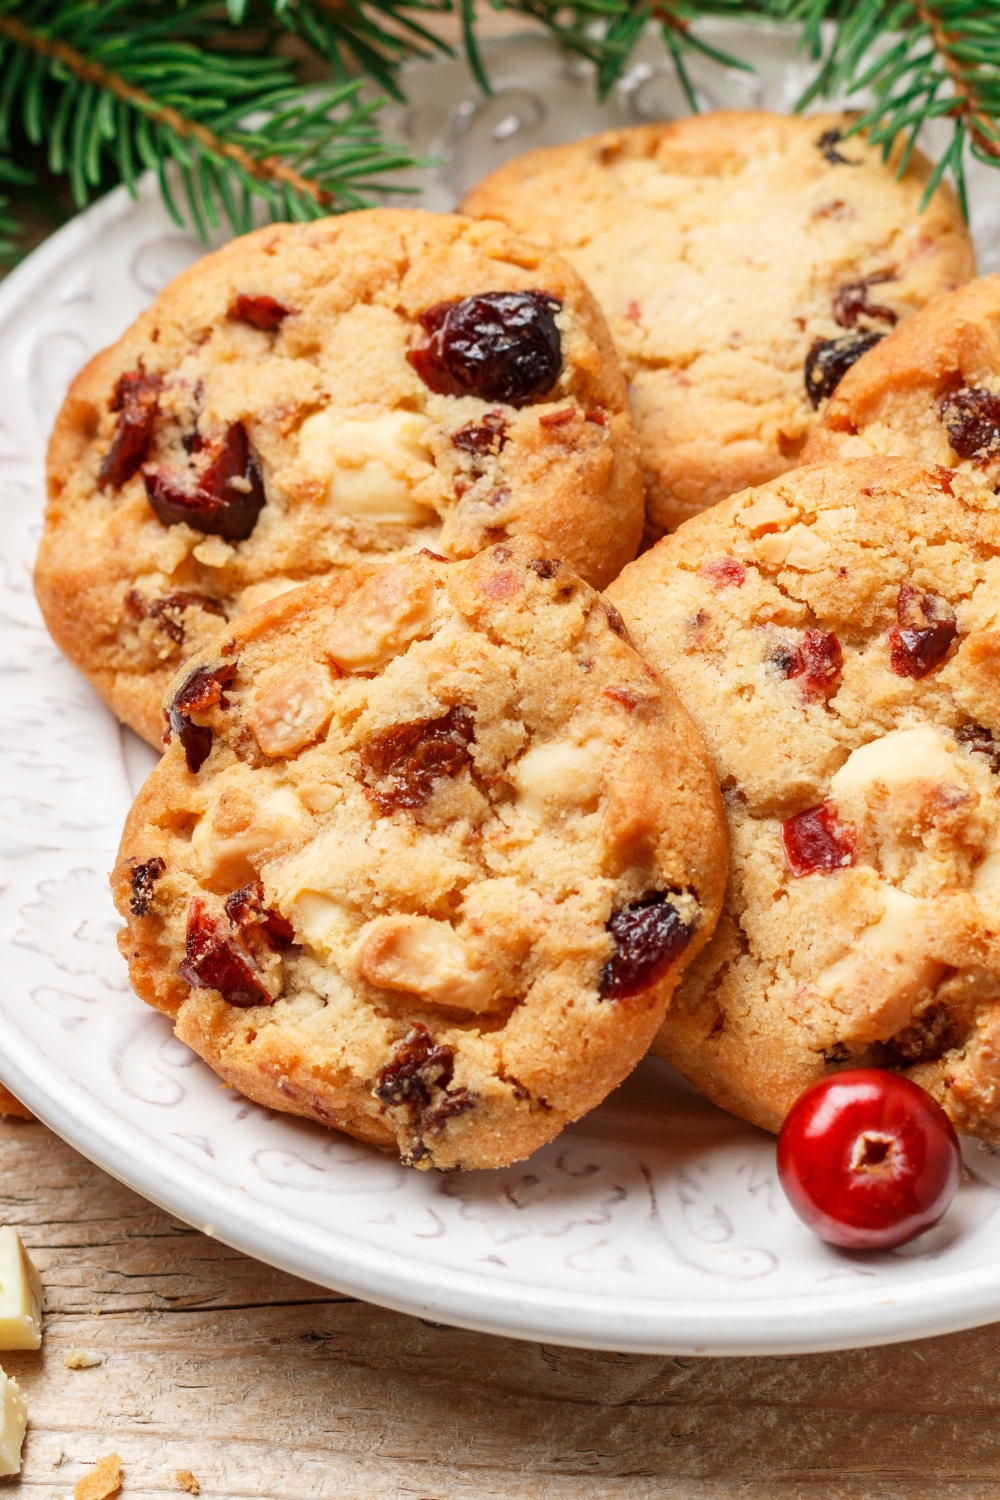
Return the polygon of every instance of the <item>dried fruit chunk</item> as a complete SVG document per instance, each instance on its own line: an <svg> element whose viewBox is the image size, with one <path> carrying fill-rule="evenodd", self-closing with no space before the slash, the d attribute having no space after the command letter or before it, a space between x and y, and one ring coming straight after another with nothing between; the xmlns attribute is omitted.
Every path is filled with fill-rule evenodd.
<svg viewBox="0 0 1000 1500"><path fill-rule="evenodd" d="M984 726L974 723L967 723L956 730L956 739L966 747L970 753L979 753L988 757L992 774L1000 774L1000 745L995 740L991 731Z"/></svg>
<svg viewBox="0 0 1000 1500"><path fill-rule="evenodd" d="M428 800L438 778L456 776L470 760L469 746L474 740L474 718L467 708L457 705L440 718L420 720L391 726L377 734L361 751L361 764L380 781L388 781L388 786L380 789L366 784L365 795L384 813L420 807Z"/></svg>
<svg viewBox="0 0 1000 1500"><path fill-rule="evenodd" d="M453 446L475 455L498 454L507 442L507 425L501 411L492 411L485 414L479 423L469 423L455 432L451 439Z"/></svg>
<svg viewBox="0 0 1000 1500"><path fill-rule="evenodd" d="M251 535L266 499L259 469L251 455L246 430L241 422L229 425L221 439L205 444L201 450L209 457L201 472L193 467L186 470L147 466L143 474L149 504L159 520L166 526L185 523L194 529L232 541L244 540Z"/></svg>
<svg viewBox="0 0 1000 1500"><path fill-rule="evenodd" d="M709 580L715 588L741 587L746 578L746 567L739 560L732 558L722 558L706 561L698 571Z"/></svg>
<svg viewBox="0 0 1000 1500"><path fill-rule="evenodd" d="M189 715L195 712L203 712L215 706L229 707L223 692L235 681L236 664L229 664L216 668L201 667L190 673L175 696L168 712L169 730L178 737L184 749L188 768L194 774L199 770L210 753L212 744L212 732L209 727L196 725Z"/></svg>
<svg viewBox="0 0 1000 1500"><path fill-rule="evenodd" d="M834 807L827 801L785 820L782 826L782 841L785 857L792 874L797 878L820 872L828 872L854 864L856 852L853 830L840 824Z"/></svg>
<svg viewBox="0 0 1000 1500"><path fill-rule="evenodd" d="M1000 452L1000 396L984 388L964 388L945 395L940 403L939 416L947 429L951 446L960 458L985 465Z"/></svg>
<svg viewBox="0 0 1000 1500"><path fill-rule="evenodd" d="M801 696L809 702L828 697L834 689L843 667L843 652L836 634L807 629L802 640L792 652L779 647L772 658L777 664L786 678L801 679L798 685Z"/></svg>
<svg viewBox="0 0 1000 1500"><path fill-rule="evenodd" d="M134 916L143 917L149 914L155 881L164 873L166 866L164 861L160 856L155 856L144 862L133 861L130 879L132 894L129 905Z"/></svg>
<svg viewBox="0 0 1000 1500"><path fill-rule="evenodd" d="M518 407L549 391L557 380L562 363L560 334L555 319L562 302L542 290L519 292L490 292L432 306L421 315L420 322L428 341L409 352L408 359L424 383L437 394L460 396L469 395Z"/></svg>
<svg viewBox="0 0 1000 1500"><path fill-rule="evenodd" d="M804 374L807 394L814 409L818 408L821 400L831 395L848 370L864 354L883 338L883 334L873 331L854 332L835 339L815 339L805 359Z"/></svg>
<svg viewBox="0 0 1000 1500"><path fill-rule="evenodd" d="M425 1026L416 1021L402 1040L395 1045L390 1061L379 1070L372 1092L385 1109L400 1112L411 1126L423 1133L437 1134L448 1120L474 1107L476 1097L465 1088L448 1089L453 1076L454 1060L451 1048L443 1044L436 1044ZM411 1150L407 1159L412 1164L428 1154L419 1141Z"/></svg>
<svg viewBox="0 0 1000 1500"><path fill-rule="evenodd" d="M184 612L191 607L216 616L224 617L225 612L221 604L210 596L180 591L151 601L147 610L148 617L178 645L183 644L185 636Z"/></svg>
<svg viewBox="0 0 1000 1500"><path fill-rule="evenodd" d="M229 895L224 902L225 913L232 924L245 932L258 931L273 950L284 950L291 946L295 940L294 927L278 912L264 906L264 895L263 888L259 881L252 881Z"/></svg>
<svg viewBox="0 0 1000 1500"><path fill-rule="evenodd" d="M832 165L860 165L858 161L853 161L843 156L837 148L843 137L842 132L835 127L822 133L815 143L817 147L826 161Z"/></svg>
<svg viewBox="0 0 1000 1500"><path fill-rule="evenodd" d="M602 967L598 988L602 999L624 1000L639 995L662 979L680 956L691 939L695 928L684 920L666 892L656 892L622 910L613 912L607 926L615 943L615 952Z"/></svg>
<svg viewBox="0 0 1000 1500"><path fill-rule="evenodd" d="M249 952L233 933L227 933L222 923L210 915L202 901L195 896L189 905L186 938L186 955L178 970L180 977L192 987L218 991L228 1003L241 1008L270 1005L273 1000L264 987L260 976Z"/></svg>
<svg viewBox="0 0 1000 1500"><path fill-rule="evenodd" d="M895 325L898 320L895 312L886 306L868 302L868 292L872 286L885 283L896 279L894 272L887 271L873 274L839 288L833 297L833 314L836 322L842 327L850 329L856 328L859 317L863 315Z"/></svg>
<svg viewBox="0 0 1000 1500"><path fill-rule="evenodd" d="M253 296L239 294L229 309L227 315L230 320L245 322L259 331L274 332L279 328L284 318L291 315L293 311L268 295Z"/></svg>
<svg viewBox="0 0 1000 1500"><path fill-rule="evenodd" d="M954 613L947 601L936 595L925 593L910 585L903 585L899 591L896 604L898 625L890 628L887 635L891 668L896 675L919 679L927 675L943 662L957 633L957 625Z"/></svg>
<svg viewBox="0 0 1000 1500"><path fill-rule="evenodd" d="M160 376L146 373L142 369L123 374L118 381L110 409L119 413L114 439L100 469L99 485L119 489L131 478L145 460L151 439L158 406L158 398L162 383Z"/></svg>

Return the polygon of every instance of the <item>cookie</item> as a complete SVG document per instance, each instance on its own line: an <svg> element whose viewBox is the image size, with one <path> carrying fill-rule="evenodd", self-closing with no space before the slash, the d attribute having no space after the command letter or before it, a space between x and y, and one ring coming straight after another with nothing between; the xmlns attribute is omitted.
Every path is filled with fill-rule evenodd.
<svg viewBox="0 0 1000 1500"><path fill-rule="evenodd" d="M900 180L898 152L883 163L881 150L859 137L842 138L849 116L786 117L763 112L722 111L599 136L521 156L489 176L464 199L464 212L505 219L515 231L565 255L587 281L605 312L625 370L645 468L649 536L655 537L746 486L762 483L794 468L824 401L853 358L933 298L975 275L974 250L955 195L942 185L923 214L918 210L931 167L917 152Z"/></svg>
<svg viewBox="0 0 1000 1500"><path fill-rule="evenodd" d="M958 470L994 490L1000 485L1000 274L981 278L930 304L864 355L845 375L827 405L820 425L812 434L802 456L805 463L878 455L897 455Z"/></svg>
<svg viewBox="0 0 1000 1500"><path fill-rule="evenodd" d="M636 552L642 529L641 475L624 385L601 313L578 277L562 260L515 240L505 227L415 211L374 210L306 224L272 226L241 238L202 260L167 288L116 345L97 356L75 380L57 421L49 449L49 504L36 573L37 596L54 639L120 718L158 745L162 693L179 664L241 610L331 569L426 548L463 558L510 534L536 533L595 586L603 586Z"/></svg>
<svg viewBox="0 0 1000 1500"><path fill-rule="evenodd" d="M805 1086L842 1065L896 1068L933 1093L961 1130L1000 1139L1000 498L966 476L900 459L871 459L801 469L692 520L626 569L610 592L644 655L668 675L709 745L727 804L732 844L730 884L716 936L680 986L655 1047L719 1104L773 1131Z"/></svg>
<svg viewBox="0 0 1000 1500"><path fill-rule="evenodd" d="M249 612L188 661L169 689L172 741L130 813L113 879L116 903L127 924L121 940L137 993L174 1019L177 1035L247 1097L346 1131L422 1167L494 1167L523 1157L601 1100L641 1059L662 1020L678 975L709 937L721 905L726 866L725 817L704 747L676 697L628 644L616 612L537 542L518 538L459 564L428 556L341 571Z"/></svg>

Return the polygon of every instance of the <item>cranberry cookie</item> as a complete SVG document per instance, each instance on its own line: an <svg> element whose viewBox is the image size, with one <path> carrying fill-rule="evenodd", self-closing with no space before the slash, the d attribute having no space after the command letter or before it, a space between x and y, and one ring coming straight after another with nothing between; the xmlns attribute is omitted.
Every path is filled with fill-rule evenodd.
<svg viewBox="0 0 1000 1500"><path fill-rule="evenodd" d="M998 1142L1000 1135L1000 499L964 475L899 459L874 459L802 469L695 518L628 568L610 592L640 648L670 679L709 744L727 804L732 842L730 885L716 937L679 987L656 1047L719 1104L773 1131L805 1085L844 1064L900 1069L935 1095L958 1127Z"/></svg>
<svg viewBox="0 0 1000 1500"><path fill-rule="evenodd" d="M762 483L794 467L825 399L857 355L932 298L975 275L974 249L953 192L941 186L922 215L919 209L930 165L915 152L902 179L897 178L898 154L883 163L881 151L859 137L841 138L848 121L840 114L796 119L762 112L723 111L599 136L519 157L485 179L462 204L467 213L505 219L514 230L565 255L590 285L607 316L625 371L645 465L649 532L653 538L747 485Z"/></svg>
<svg viewBox="0 0 1000 1500"><path fill-rule="evenodd" d="M811 436L802 456L805 463L877 455L897 455L957 469L995 490L1000 483L1000 274L979 279L930 304L872 349L849 370L828 403L821 424Z"/></svg>
<svg viewBox="0 0 1000 1500"><path fill-rule="evenodd" d="M680 971L709 938L721 904L726 865L725 815L703 745L678 700L623 638L621 620L593 590L529 539L517 539L460 564L424 555L380 566L361 565L299 588L246 614L189 661L167 692L172 739L129 816L113 881L133 983L143 999L174 1017L177 1034L243 1093L271 1107L309 1117L400 1153L407 1164L491 1168L523 1157L601 1100L639 1061L659 1027Z"/></svg>
<svg viewBox="0 0 1000 1500"><path fill-rule="evenodd" d="M116 345L96 357L75 380L57 421L49 452L50 500L36 574L37 594L52 635L119 717L157 744L163 690L180 663L240 610L337 566L429 547L453 557L469 556L508 534L536 533L595 586L603 586L635 553L643 527L641 477L622 376L600 311L576 274L562 260L516 241L505 227L421 212L377 210L306 224L272 226L234 241L177 278Z"/></svg>

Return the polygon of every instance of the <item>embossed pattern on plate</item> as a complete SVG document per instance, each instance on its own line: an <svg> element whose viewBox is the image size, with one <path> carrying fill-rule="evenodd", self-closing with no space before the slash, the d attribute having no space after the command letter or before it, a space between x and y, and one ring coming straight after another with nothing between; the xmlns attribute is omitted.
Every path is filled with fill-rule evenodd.
<svg viewBox="0 0 1000 1500"><path fill-rule="evenodd" d="M29 573L40 530L44 441L69 379L87 358L118 335L158 290L201 253L198 241L171 224L150 181L134 203L119 189L44 244L0 287L0 506L0 934L6 963L0 985L0 1077L55 1129L100 1165L176 1214L246 1251L314 1281L410 1312L489 1331L613 1349L685 1353L775 1353L851 1346L944 1331L1000 1318L1000 1270L996 1250L1000 1157L972 1143L967 1147L968 1177L945 1224L899 1252L874 1256L844 1255L820 1244L796 1221L776 1185L772 1140L715 1109L661 1063L649 1060L599 1109L529 1160L506 1171L441 1176L416 1173L348 1138L253 1106L229 1090L132 994L117 948L107 877L130 797L153 762L152 752L117 724L49 642L32 596ZM446 209L474 178L518 150L683 109L658 42L645 40L626 78L604 106L595 104L589 68L566 64L545 39L519 38L486 48L497 92L485 101L459 61L415 66L407 72L411 104L391 117L397 134L443 162L416 175L426 206ZM713 38L760 61L756 79L695 65L704 102L788 108L806 76L789 37L772 29L715 28ZM973 173L974 220L985 269L991 269L1000 218L1000 181L983 168Z"/></svg>

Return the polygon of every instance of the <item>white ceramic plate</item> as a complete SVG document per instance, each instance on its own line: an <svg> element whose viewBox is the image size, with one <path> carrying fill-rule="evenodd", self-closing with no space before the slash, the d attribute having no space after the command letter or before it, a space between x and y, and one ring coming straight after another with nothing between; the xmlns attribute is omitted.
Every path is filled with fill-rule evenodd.
<svg viewBox="0 0 1000 1500"><path fill-rule="evenodd" d="M106 880L127 806L154 755L118 725L50 643L32 596L29 573L41 526L43 445L69 379L91 354L118 336L157 291L201 253L197 240L171 225L150 182L135 203L119 189L46 242L0 287L0 943L0 1077L49 1125L102 1167L186 1221L309 1280L403 1310L482 1330L618 1350L708 1354L797 1352L868 1344L942 1332L1000 1318L1000 1156L969 1144L969 1173L944 1224L900 1252L862 1257L823 1246L793 1217L775 1181L773 1140L713 1108L662 1064L648 1060L604 1106L526 1162L506 1171L445 1175L412 1172L346 1137L252 1106L219 1082L129 990ZM459 62L415 67L409 74L412 108L393 115L397 132L444 161L419 179L428 206L446 209L479 172L527 146L682 110L657 42L649 39L620 89L599 109L586 68L565 66L546 40L528 37L489 46L497 94L484 101ZM787 35L716 27L716 38L755 54L763 66L757 81L695 66L704 101L789 106L805 79ZM976 224L986 269L1000 216L1000 181L983 170L974 182Z"/></svg>

